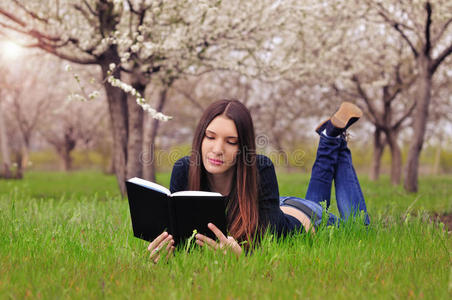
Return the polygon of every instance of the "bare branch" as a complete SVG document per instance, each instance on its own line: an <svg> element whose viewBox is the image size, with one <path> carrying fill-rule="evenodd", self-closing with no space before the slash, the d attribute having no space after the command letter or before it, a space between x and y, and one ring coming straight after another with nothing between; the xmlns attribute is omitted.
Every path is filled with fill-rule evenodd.
<svg viewBox="0 0 452 300"><path fill-rule="evenodd" d="M27 24L23 21L6 11L0 8L0 14L3 15L10 20L19 25L22 27L25 27Z"/></svg>
<svg viewBox="0 0 452 300"><path fill-rule="evenodd" d="M452 18L450 18L442 27L440 31L436 37L434 38L433 43L436 44L442 37L444 33L448 28L451 23L452 25Z"/></svg>
<svg viewBox="0 0 452 300"><path fill-rule="evenodd" d="M431 47L431 34L432 14L432 8L430 2L426 2L425 7L425 8L427 12L427 17L425 29L425 43L424 54L428 57L430 57Z"/></svg>
<svg viewBox="0 0 452 300"><path fill-rule="evenodd" d="M434 59L430 69L430 71L432 74L436 71L438 67L444 60L448 56L452 53L452 42L447 48L442 51L436 59Z"/></svg>
<svg viewBox="0 0 452 300"><path fill-rule="evenodd" d="M361 98L361 95L354 93L351 92L343 89L340 89L337 85L333 83L332 86L333 89L339 94L343 94L350 97L351 98ZM295 82L291 80L287 80L293 84L295 83Z"/></svg>
<svg viewBox="0 0 452 300"><path fill-rule="evenodd" d="M205 110L204 109L200 103L191 95L192 94L183 89L178 88L177 86L173 86L174 89L181 94L188 100L198 109L201 111Z"/></svg>
<svg viewBox="0 0 452 300"><path fill-rule="evenodd" d="M398 86L393 93L388 96L387 99L384 99L388 102L386 103L391 103L397 96L402 90L403 89L399 86Z"/></svg>
<svg viewBox="0 0 452 300"><path fill-rule="evenodd" d="M83 0L84 3L88 9L91 14L97 17L98 15L98 13L94 11L94 10L89 4L86 0Z"/></svg>
<svg viewBox="0 0 452 300"><path fill-rule="evenodd" d="M97 64L97 57L83 58L75 56L70 56L62 52L58 51L58 49L42 42L43 41L38 41L37 43L33 44L24 45L24 47L35 48L39 48L45 51L65 60L67 60L74 63L87 65L92 64Z"/></svg>
<svg viewBox="0 0 452 300"><path fill-rule="evenodd" d="M51 36L34 29L29 30L21 29L12 26L4 23L0 23L0 25L4 27L27 35L38 39L44 39L49 41L56 42L60 41L60 37L53 37ZM25 28L27 27L27 23L0 8L0 15L4 15L7 18L20 26L20 27Z"/></svg>
<svg viewBox="0 0 452 300"><path fill-rule="evenodd" d="M38 20L46 24L48 24L48 20L46 18L42 18L38 16L38 15L33 12L28 10L23 4L16 0L13 0L14 3L22 9L25 13L31 17L36 20Z"/></svg>
<svg viewBox="0 0 452 300"><path fill-rule="evenodd" d="M129 6L130 11L134 14L138 14L136 15L140 14L139 12L134 9L133 4L131 1L132 0L127 0L127 2Z"/></svg>
<svg viewBox="0 0 452 300"><path fill-rule="evenodd" d="M402 116L396 123L391 126L393 128L391 129L397 130L401 125L413 112L416 106L417 102L415 101L414 101L410 108L406 111L404 115L402 115Z"/></svg>
<svg viewBox="0 0 452 300"><path fill-rule="evenodd" d="M364 101L368 108L368 110L371 116L372 116L374 120L374 124L380 124L380 116L375 108L372 103L367 94L363 89L359 80L358 76L356 74L352 76L352 81L356 83L355 84L358 92L360 96Z"/></svg>
<svg viewBox="0 0 452 300"><path fill-rule="evenodd" d="M73 6L75 10L79 11L87 21L89 24L95 28L99 27L98 26L97 22L92 19L88 12L79 5L78 4L74 4Z"/></svg>
<svg viewBox="0 0 452 300"><path fill-rule="evenodd" d="M391 19L386 13L384 9L380 3L378 4L379 8L380 6L379 15L383 17L383 19L395 29L408 44L413 53L414 57L418 57L418 52L411 40L408 37L403 30L402 27L409 27L403 24Z"/></svg>

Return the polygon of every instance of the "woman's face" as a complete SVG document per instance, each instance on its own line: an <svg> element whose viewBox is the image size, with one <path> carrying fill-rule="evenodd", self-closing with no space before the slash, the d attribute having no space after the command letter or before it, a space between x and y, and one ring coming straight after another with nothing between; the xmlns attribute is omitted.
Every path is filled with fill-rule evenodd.
<svg viewBox="0 0 452 300"><path fill-rule="evenodd" d="M201 145L202 155L202 161L204 166L208 173L213 174L223 174L232 168L236 162L236 157L239 149L238 140L238 133L234 122L225 116L221 115L213 119L206 129L205 135Z"/></svg>

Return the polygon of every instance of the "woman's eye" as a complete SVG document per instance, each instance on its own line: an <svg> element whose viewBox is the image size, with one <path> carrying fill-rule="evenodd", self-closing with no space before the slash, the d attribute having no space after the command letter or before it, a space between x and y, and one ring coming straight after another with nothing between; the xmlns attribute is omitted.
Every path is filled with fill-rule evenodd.
<svg viewBox="0 0 452 300"><path fill-rule="evenodd" d="M210 136L205 136L207 139L212 140L215 138Z"/></svg>
<svg viewBox="0 0 452 300"><path fill-rule="evenodd" d="M239 143L235 142L230 142L229 140L228 144L232 145L236 145Z"/></svg>

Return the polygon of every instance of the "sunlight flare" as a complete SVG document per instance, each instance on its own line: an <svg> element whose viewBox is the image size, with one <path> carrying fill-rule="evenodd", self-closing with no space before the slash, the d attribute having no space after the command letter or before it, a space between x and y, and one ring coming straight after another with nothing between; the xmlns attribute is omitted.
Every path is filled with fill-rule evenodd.
<svg viewBox="0 0 452 300"><path fill-rule="evenodd" d="M8 59L14 59L20 56L22 49L20 46L15 43L11 41L5 41L1 43L1 55Z"/></svg>

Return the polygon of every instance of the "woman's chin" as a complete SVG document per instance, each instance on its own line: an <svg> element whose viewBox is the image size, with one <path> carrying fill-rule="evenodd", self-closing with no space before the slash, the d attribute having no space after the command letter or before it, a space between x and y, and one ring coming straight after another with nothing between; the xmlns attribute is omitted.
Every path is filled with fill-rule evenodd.
<svg viewBox="0 0 452 300"><path fill-rule="evenodd" d="M206 171L211 174L216 175L224 173L226 170L223 169L225 168L221 168L216 166L210 166L206 168Z"/></svg>
<svg viewBox="0 0 452 300"><path fill-rule="evenodd" d="M229 170L224 164L220 165L215 165L208 163L205 166L206 171L211 174L213 175L217 175L222 174Z"/></svg>

